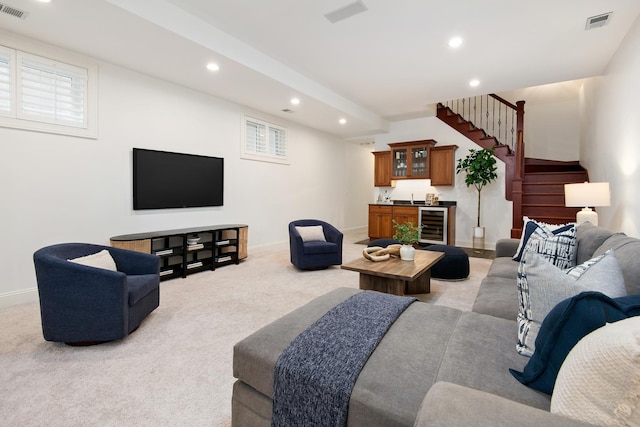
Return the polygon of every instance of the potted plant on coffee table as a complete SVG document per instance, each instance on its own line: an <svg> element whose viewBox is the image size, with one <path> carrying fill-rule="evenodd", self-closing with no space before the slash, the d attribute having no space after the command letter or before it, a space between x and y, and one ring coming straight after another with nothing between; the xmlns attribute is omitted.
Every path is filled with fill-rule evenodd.
<svg viewBox="0 0 640 427"><path fill-rule="evenodd" d="M418 242L421 232L421 226L415 226L411 221L403 223L399 223L394 220L392 220L395 233L392 238L399 241L402 245L400 249L400 259L407 261L413 261L415 256L415 249L414 245Z"/></svg>
<svg viewBox="0 0 640 427"><path fill-rule="evenodd" d="M464 172L466 174L465 179L465 183L467 187L474 186L478 192L477 207L477 223L473 230L473 249L477 252L483 252L484 246L485 228L480 226L481 200L481 192L484 187L497 179L497 172L496 159L493 154L493 148L478 150L470 149L468 155L464 158L457 159L456 174Z"/></svg>

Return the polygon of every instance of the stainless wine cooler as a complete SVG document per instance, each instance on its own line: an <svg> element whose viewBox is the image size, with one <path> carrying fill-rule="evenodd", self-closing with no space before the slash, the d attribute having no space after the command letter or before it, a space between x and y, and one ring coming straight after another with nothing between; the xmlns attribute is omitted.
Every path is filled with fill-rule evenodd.
<svg viewBox="0 0 640 427"><path fill-rule="evenodd" d="M420 243L443 244L448 245L448 207L430 206L428 207L419 207L419 223L422 227L421 234L419 241Z"/></svg>

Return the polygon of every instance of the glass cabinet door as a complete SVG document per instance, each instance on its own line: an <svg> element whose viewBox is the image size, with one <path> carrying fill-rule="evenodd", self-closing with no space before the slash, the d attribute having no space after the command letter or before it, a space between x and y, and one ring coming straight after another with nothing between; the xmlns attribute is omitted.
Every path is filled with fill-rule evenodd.
<svg viewBox="0 0 640 427"><path fill-rule="evenodd" d="M411 149L412 164L411 171L411 177L417 177L422 176L427 177L427 153L428 151L426 146L422 147L416 147Z"/></svg>
<svg viewBox="0 0 640 427"><path fill-rule="evenodd" d="M392 150L392 175L396 177L402 177L407 176L407 161L408 163L407 155L407 150L405 149Z"/></svg>
<svg viewBox="0 0 640 427"><path fill-rule="evenodd" d="M392 179L422 179L429 178L429 165L428 160L430 148L434 146L437 142L434 140L419 140L421 141L402 142L388 144L391 148L392 166L391 164Z"/></svg>

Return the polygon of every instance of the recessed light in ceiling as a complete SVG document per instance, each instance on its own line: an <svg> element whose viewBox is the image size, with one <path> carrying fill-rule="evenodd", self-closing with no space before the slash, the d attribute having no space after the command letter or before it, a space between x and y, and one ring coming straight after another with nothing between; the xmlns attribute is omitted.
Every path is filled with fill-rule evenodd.
<svg viewBox="0 0 640 427"><path fill-rule="evenodd" d="M478 79L473 79L469 82L469 86L474 87L475 87L479 86L480 82Z"/></svg>
<svg viewBox="0 0 640 427"><path fill-rule="evenodd" d="M220 68L218 64L214 63L210 63L205 67L210 71L218 71Z"/></svg>
<svg viewBox="0 0 640 427"><path fill-rule="evenodd" d="M347 120L344 118L340 118L339 121L340 124L342 125L346 124Z"/></svg>
<svg viewBox="0 0 640 427"><path fill-rule="evenodd" d="M357 14L364 12L368 10L366 6L362 3L363 2L359 0L332 12L330 12L324 15L331 23L335 23L351 17Z"/></svg>
<svg viewBox="0 0 640 427"><path fill-rule="evenodd" d="M293 98L290 100L291 104L295 105L299 105L300 104L300 100L297 98Z"/></svg>
<svg viewBox="0 0 640 427"><path fill-rule="evenodd" d="M464 40L460 37L454 37L450 39L448 43L449 47L454 48L456 48L462 45L463 41Z"/></svg>

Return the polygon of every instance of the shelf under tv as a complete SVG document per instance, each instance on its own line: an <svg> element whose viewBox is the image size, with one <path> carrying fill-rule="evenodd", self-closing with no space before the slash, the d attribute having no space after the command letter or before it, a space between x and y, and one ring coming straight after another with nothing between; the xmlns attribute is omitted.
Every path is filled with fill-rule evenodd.
<svg viewBox="0 0 640 427"><path fill-rule="evenodd" d="M161 258L161 281L177 277L186 277L190 274L207 270L213 270L217 267L232 264L238 264L240 260L247 258L248 226L244 224L227 224L140 233L110 237L111 246L126 249L155 254ZM196 236L200 238L198 245L190 245L186 242Z"/></svg>

